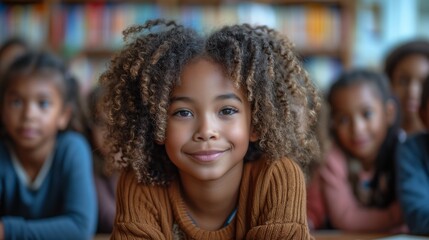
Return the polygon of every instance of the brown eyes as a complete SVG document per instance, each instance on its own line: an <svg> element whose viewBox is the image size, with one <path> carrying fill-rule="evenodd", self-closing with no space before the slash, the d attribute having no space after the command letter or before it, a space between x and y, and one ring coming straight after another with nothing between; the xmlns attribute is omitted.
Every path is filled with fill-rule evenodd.
<svg viewBox="0 0 429 240"><path fill-rule="evenodd" d="M182 118L186 118L193 117L194 115L192 112L192 111L185 109L181 109L176 111L173 113L173 116L181 117ZM221 109L218 114L222 116L230 116L235 114L239 112L238 109L231 107L226 107L222 109Z"/></svg>

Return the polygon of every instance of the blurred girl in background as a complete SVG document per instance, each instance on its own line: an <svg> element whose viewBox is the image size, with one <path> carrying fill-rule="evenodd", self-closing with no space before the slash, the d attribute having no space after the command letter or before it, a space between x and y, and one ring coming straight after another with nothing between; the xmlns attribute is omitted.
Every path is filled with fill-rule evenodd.
<svg viewBox="0 0 429 240"><path fill-rule="evenodd" d="M110 173L106 163L106 160L109 149L104 141L105 137L107 115L102 110L100 104L102 93L101 87L97 86L91 90L88 96L89 122L89 138L92 149L94 165L94 178L97 192L98 206L98 223L97 232L104 233L111 233L115 216L115 194L118 177L117 173Z"/></svg>
<svg viewBox="0 0 429 240"><path fill-rule="evenodd" d="M425 40L414 40L402 44L393 49L388 55L385 61L385 72L389 78L392 91L399 101L399 107L401 119L401 127L405 134L412 134L424 130L424 127L418 115L423 80L429 75L429 41Z"/></svg>
<svg viewBox="0 0 429 240"><path fill-rule="evenodd" d="M323 193L326 201L328 214L333 228L351 231L389 231L402 226L401 212L395 196L394 165L394 151L399 141L397 121L398 117L394 101L391 96L387 80L381 75L375 72L366 70L355 70L341 74L340 78L331 86L327 99L331 109L331 128L335 144L326 155L325 165L321 167L320 171Z"/></svg>
<svg viewBox="0 0 429 240"><path fill-rule="evenodd" d="M92 172L92 161L89 145L83 136L73 131L72 119L76 116L75 110L77 82L70 75L62 62L51 54L44 52L29 52L18 58L6 71L0 89L0 104L2 116L2 136L0 143L0 239L90 239L95 231L96 219L96 198Z"/></svg>
<svg viewBox="0 0 429 240"><path fill-rule="evenodd" d="M399 147L397 159L398 191L399 197L406 221L411 233L416 234L429 234L429 148L429 133L425 132L408 138L406 142ZM422 122L428 131L429 127L429 76L423 86L422 99L419 112Z"/></svg>

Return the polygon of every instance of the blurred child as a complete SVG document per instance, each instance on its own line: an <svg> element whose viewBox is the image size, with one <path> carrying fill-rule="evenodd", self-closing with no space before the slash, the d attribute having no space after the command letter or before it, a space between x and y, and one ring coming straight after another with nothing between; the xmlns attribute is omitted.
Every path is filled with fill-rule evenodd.
<svg viewBox="0 0 429 240"><path fill-rule="evenodd" d="M291 43L277 32L264 26L254 27L247 25L226 26L206 37L201 36L194 31L172 22L153 20L125 30L125 38L131 40L121 52L113 59L109 70L102 75L101 82L106 91L105 102L108 116L107 137L113 153L121 151L122 157L114 163L123 168L117 187L117 209L112 238L183 239L310 239L305 207L306 197L304 175L298 164L306 165L319 150L314 132L319 105L319 98L315 88L294 53ZM305 127L300 127L303 115L307 120Z"/></svg>
<svg viewBox="0 0 429 240"><path fill-rule="evenodd" d="M29 45L23 39L19 38L10 38L4 42L0 48L0 76L1 76L10 64L17 58L22 55L29 50Z"/></svg>
<svg viewBox="0 0 429 240"><path fill-rule="evenodd" d="M401 128L408 134L416 133L425 129L418 115L422 85L423 81L429 74L429 41L425 40L413 40L400 45L393 49L388 55L385 61L385 72L389 78L392 91L399 101L401 115Z"/></svg>
<svg viewBox="0 0 429 240"><path fill-rule="evenodd" d="M90 125L89 128L89 137L92 149L93 149L94 173L95 187L96 185L98 204L98 223L97 232L102 233L111 233L113 226L116 208L115 203L116 183L117 185L118 175L114 173L110 173L107 165L106 164L106 159L108 155L108 151L107 145L104 140L104 135L106 131L105 124L107 117L100 107L100 103L102 95L101 87L97 86L91 90L88 96L89 120Z"/></svg>
<svg viewBox="0 0 429 240"><path fill-rule="evenodd" d="M397 118L395 103L391 96L387 80L381 74L368 70L353 70L342 74L336 82L330 88L327 99L331 110L331 128L336 145L327 153L325 165L320 169L323 193L326 201L328 214L330 222L334 228L349 231L398 231L402 223L400 209L395 197L394 164L394 152L399 140Z"/></svg>
<svg viewBox="0 0 429 240"><path fill-rule="evenodd" d="M75 83L60 60L46 52L29 52L18 58L7 70L0 89L0 103L4 135L0 141L0 210L0 239L90 239L95 231L96 217L96 202L95 189L92 177L92 162L89 145L81 135L70 130L70 119L74 116L72 105L75 97L70 89L74 89Z"/></svg>
<svg viewBox="0 0 429 240"><path fill-rule="evenodd" d="M404 212L405 220L412 234L429 234L429 148L429 133L425 132L407 139L405 143L399 146L397 158L397 165L398 193L402 208ZM429 130L429 76L424 83L419 113L423 124Z"/></svg>
<svg viewBox="0 0 429 240"><path fill-rule="evenodd" d="M315 159L310 165L309 173L309 177L307 187L307 209L308 223L310 230L316 230L320 229L329 228L326 209L326 205L322 190L321 181L319 170L324 164L324 158L331 146L331 141L328 129L325 127L328 125L329 117L329 109L327 105L326 101L323 101L321 110L317 125L317 134L320 145L321 150L320 157Z"/></svg>

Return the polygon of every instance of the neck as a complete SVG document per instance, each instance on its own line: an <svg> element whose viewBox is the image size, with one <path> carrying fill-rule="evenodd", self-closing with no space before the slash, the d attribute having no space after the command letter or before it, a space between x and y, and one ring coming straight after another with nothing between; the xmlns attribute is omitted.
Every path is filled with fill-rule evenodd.
<svg viewBox="0 0 429 240"><path fill-rule="evenodd" d="M239 190L242 176L243 164L239 164L220 179L212 181L196 181L181 175L182 187L184 194L184 199L188 212L188 213L198 227L207 230L216 230L222 228L226 220L236 207L239 194Z"/></svg>
<svg viewBox="0 0 429 240"><path fill-rule="evenodd" d="M29 177L32 181L36 178L39 172L46 160L49 155L53 150L55 146L55 139L52 140L40 147L41 148L37 147L32 149L24 148L14 145L14 150L18 160L26 172Z"/></svg>

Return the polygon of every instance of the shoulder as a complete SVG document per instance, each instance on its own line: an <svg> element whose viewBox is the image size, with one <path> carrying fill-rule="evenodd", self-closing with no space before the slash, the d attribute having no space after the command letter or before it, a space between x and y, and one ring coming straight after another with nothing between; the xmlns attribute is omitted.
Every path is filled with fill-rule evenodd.
<svg viewBox="0 0 429 240"><path fill-rule="evenodd" d="M139 196L146 199L155 198L155 199L160 198L166 198L167 194L167 187L145 184L139 182L136 175L133 170L129 169L124 169L120 174L117 187L120 192L124 195L129 195L131 194L135 196Z"/></svg>
<svg viewBox="0 0 429 240"><path fill-rule="evenodd" d="M409 137L401 144L404 146L414 146L414 145L418 146L429 147L429 133L418 133L420 134L416 134Z"/></svg>
<svg viewBox="0 0 429 240"><path fill-rule="evenodd" d="M76 132L70 131L65 131L67 132L62 132L57 135L56 149L57 153L59 152L61 153L77 155L88 155L90 152L90 148L89 144L83 135L80 134Z"/></svg>
<svg viewBox="0 0 429 240"><path fill-rule="evenodd" d="M429 133L419 133L421 134L417 134L413 135L406 139L406 141L400 144L398 148L398 152L400 156L403 152L410 152L416 153L420 152L425 151L427 152L429 147Z"/></svg>
<svg viewBox="0 0 429 240"><path fill-rule="evenodd" d="M429 156L429 133L422 133L414 135L413 135L408 138L405 142L400 144L397 151L397 161L400 165L403 164L409 164L412 162L418 161L418 159L424 156Z"/></svg>
<svg viewBox="0 0 429 240"><path fill-rule="evenodd" d="M57 146L63 146L65 147L70 145L71 144L85 145L88 144L87 141L84 136L79 133L71 131L64 131L66 132L62 132L57 135Z"/></svg>
<svg viewBox="0 0 429 240"><path fill-rule="evenodd" d="M332 145L332 146L327 152L325 156L324 162L320 168L320 172L322 177L325 175L332 175L333 172L334 174L335 175L343 175L347 174L347 162L346 155L342 152L338 146L334 145Z"/></svg>
<svg viewBox="0 0 429 240"><path fill-rule="evenodd" d="M265 182L270 181L281 183L285 183L289 184L295 182L304 182L304 175L302 170L297 163L287 157L283 157L283 158L275 160L271 160L262 158L256 161L249 163L249 168L251 168L251 175L253 179L257 179L262 180Z"/></svg>
<svg viewBox="0 0 429 240"><path fill-rule="evenodd" d="M92 166L92 159L90 147L87 141L81 134L75 132L69 131L65 131L67 132L62 132L57 135L56 147L55 148L54 159L61 159L61 161L53 160L56 162L62 162L65 167L78 166L84 164L87 166L90 165Z"/></svg>
<svg viewBox="0 0 429 240"><path fill-rule="evenodd" d="M136 214L143 212L149 216L153 216L157 215L157 212L166 212L171 208L167 190L167 187L144 184L139 182L133 170L129 169L124 169L120 174L116 189L116 198L121 199L121 201L117 202L117 214L119 222L139 222L140 217ZM138 209L141 211L128 211L131 209Z"/></svg>

